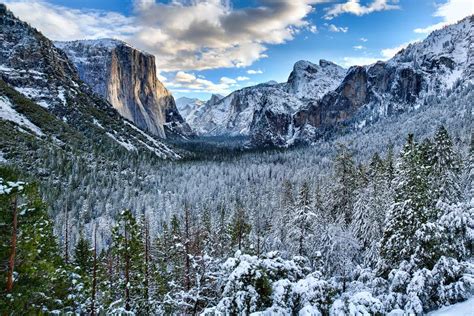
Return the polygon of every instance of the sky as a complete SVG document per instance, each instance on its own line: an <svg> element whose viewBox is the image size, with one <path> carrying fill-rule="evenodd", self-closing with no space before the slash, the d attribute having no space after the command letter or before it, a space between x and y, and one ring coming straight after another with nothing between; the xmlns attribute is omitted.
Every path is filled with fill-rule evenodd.
<svg viewBox="0 0 474 316"><path fill-rule="evenodd" d="M213 94L225 95L243 87L273 80L280 82L286 81L296 61L305 60L316 63L321 59L330 60L344 67L369 64L390 58L398 51L413 42L424 39L430 32L457 21L474 12L474 0L135 0L2 0L12 12L54 40L68 40L110 38L121 39L141 50L154 54L156 58L158 77L177 99L183 96L205 100Z"/></svg>

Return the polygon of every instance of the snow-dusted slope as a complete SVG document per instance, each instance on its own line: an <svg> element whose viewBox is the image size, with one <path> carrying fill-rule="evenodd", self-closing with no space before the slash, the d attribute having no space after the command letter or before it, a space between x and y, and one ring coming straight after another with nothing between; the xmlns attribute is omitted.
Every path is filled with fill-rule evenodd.
<svg viewBox="0 0 474 316"><path fill-rule="evenodd" d="M220 100L209 102L196 114L193 120L189 122L198 134L205 135L228 135L232 136L243 135L247 136L254 134L269 121L273 123L271 127L276 133L285 134L290 131L291 115L337 86L344 76L345 70L335 64L322 60L318 65L305 61L297 61L287 83L270 82L241 89Z"/></svg>
<svg viewBox="0 0 474 316"><path fill-rule="evenodd" d="M108 102L94 94L80 78L73 64L63 52L54 46L52 42L31 26L15 17L4 5L0 3L0 74L0 96L3 101L0 120L13 122L17 125L24 125L38 135L45 134L45 141L59 140L63 143L74 141L70 146L81 146L73 149L89 151L94 147L113 148L117 147L129 151L132 146L139 151L148 151L164 158L179 158L178 154L164 144L158 142L154 143L130 127L127 123ZM1 133L15 133L10 128L12 124L1 124ZM34 102L27 102L19 94ZM114 136L112 140L107 133Z"/></svg>
<svg viewBox="0 0 474 316"><path fill-rule="evenodd" d="M176 100L176 105L179 112L186 122L192 121L195 115L195 114L206 102L196 98L192 98L182 97L177 99Z"/></svg>
<svg viewBox="0 0 474 316"><path fill-rule="evenodd" d="M292 72L289 77L287 84L287 90L289 93L293 94L302 99L319 99L326 93L335 89L346 74L346 70L335 64L329 61L324 60L320 60L319 65L316 65L307 61L300 61L295 64Z"/></svg>

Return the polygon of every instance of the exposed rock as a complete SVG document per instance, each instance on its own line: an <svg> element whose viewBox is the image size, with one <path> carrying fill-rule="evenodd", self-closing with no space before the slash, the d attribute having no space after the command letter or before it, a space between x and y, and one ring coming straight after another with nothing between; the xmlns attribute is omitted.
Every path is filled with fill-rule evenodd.
<svg viewBox="0 0 474 316"><path fill-rule="evenodd" d="M286 139L293 131L292 127L288 125L292 123L292 114L306 107L312 100L317 99L332 89L335 89L343 78L346 71L333 63L322 60L319 65L304 61L297 61L287 83L277 83L273 81L255 86L241 89L220 100L209 102L198 112L193 120L189 122L198 134L205 135L224 135L237 136L242 135L247 136L258 135L258 142L270 143L274 140L280 143L282 139ZM264 138L263 130L273 134Z"/></svg>
<svg viewBox="0 0 474 316"><path fill-rule="evenodd" d="M138 50L121 41L110 39L87 40L68 42L56 42L55 45L63 50L74 63L78 70L80 78L90 85L95 92L107 99L122 116L134 122L137 126L162 138L166 137L165 128L172 132L187 134L192 132L178 111L172 95L157 78L155 60L154 56Z"/></svg>

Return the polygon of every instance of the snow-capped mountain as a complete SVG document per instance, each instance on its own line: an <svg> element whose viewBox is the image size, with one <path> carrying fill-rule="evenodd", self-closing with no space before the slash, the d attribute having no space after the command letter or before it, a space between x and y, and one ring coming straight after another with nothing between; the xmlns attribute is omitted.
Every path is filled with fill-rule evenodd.
<svg viewBox="0 0 474 316"><path fill-rule="evenodd" d="M89 152L100 151L98 147L130 152L147 152L160 157L176 158L180 156L167 146L120 116L107 101L94 94L80 78L74 66L65 53L55 47L51 41L26 23L18 19L2 4L0 8L0 86L0 95L2 106L2 113L7 114L0 117L1 134L18 139L16 143L10 143L8 137L1 137L0 146L4 152L12 151L21 155L19 139L24 139L26 143L28 138L33 135L41 146L64 146L74 150Z"/></svg>
<svg viewBox="0 0 474 316"><path fill-rule="evenodd" d="M193 119L193 118L195 114L206 102L196 98L181 97L177 99L176 100L176 105L179 112L186 122L188 122Z"/></svg>
<svg viewBox="0 0 474 316"><path fill-rule="evenodd" d="M316 128L328 128L340 124L359 127L382 118L399 113L416 109L423 106L427 106L438 97L450 93L459 85L473 84L474 73L473 69L474 47L472 43L474 36L474 17L470 16L453 25L448 26L429 35L425 40L411 45L386 62L378 62L372 65L350 68L342 83L335 90L328 93L318 102L301 112L296 114L294 118L300 118L297 125L302 126L307 124Z"/></svg>
<svg viewBox="0 0 474 316"><path fill-rule="evenodd" d="M205 135L227 135L234 136L243 135L248 136L257 133L257 129L266 124L265 122L269 120L273 121L272 132L284 135L289 131L292 114L305 107L307 103L320 97L330 90L335 88L344 76L345 72L343 68L322 59L318 65L305 61L297 62L286 83L269 82L241 89L220 100L210 100L197 114L193 121L188 121L198 134Z"/></svg>
<svg viewBox="0 0 474 316"><path fill-rule="evenodd" d="M55 42L55 46L64 51L77 68L80 78L85 82L98 94L107 99L122 116L132 121L139 127L157 136L166 138L165 129L167 127L173 132L186 135L192 133L188 125L187 125L177 109L172 95L157 78L155 60L154 56L136 49L122 41L111 39L101 39L99 40L85 40L66 42Z"/></svg>
<svg viewBox="0 0 474 316"><path fill-rule="evenodd" d="M304 61L297 62L286 83L276 84L262 84L237 91L216 103L204 106L199 115L190 125L201 135L249 135L255 145L268 144L280 146L286 146L298 141L310 142L320 137L324 133L338 128L339 124L353 128L358 128L388 116L426 106L438 96L450 93L459 85L473 84L474 74L474 47L472 39L474 35L474 17L470 16L455 24L434 32L422 41L411 45L386 62L380 61L372 65L351 67L347 72L333 63L323 60L317 65Z"/></svg>

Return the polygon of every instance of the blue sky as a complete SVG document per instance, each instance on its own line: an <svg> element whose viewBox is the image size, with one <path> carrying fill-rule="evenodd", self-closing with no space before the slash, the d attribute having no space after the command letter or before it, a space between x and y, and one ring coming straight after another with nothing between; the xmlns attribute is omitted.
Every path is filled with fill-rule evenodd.
<svg viewBox="0 0 474 316"><path fill-rule="evenodd" d="M144 0L5 0L13 12L36 27L52 39L67 40L90 38L113 37L125 40L134 46L155 55L160 78L176 97L185 96L206 99L213 93L225 94L242 87L271 80L282 81L286 80L295 62L302 59L317 63L320 58L330 60L346 67L356 64L366 64L390 58L396 51L411 42L425 38L430 31L456 21L465 16L474 12L474 1L470 0L287 0L180 0L166 1Z"/></svg>

